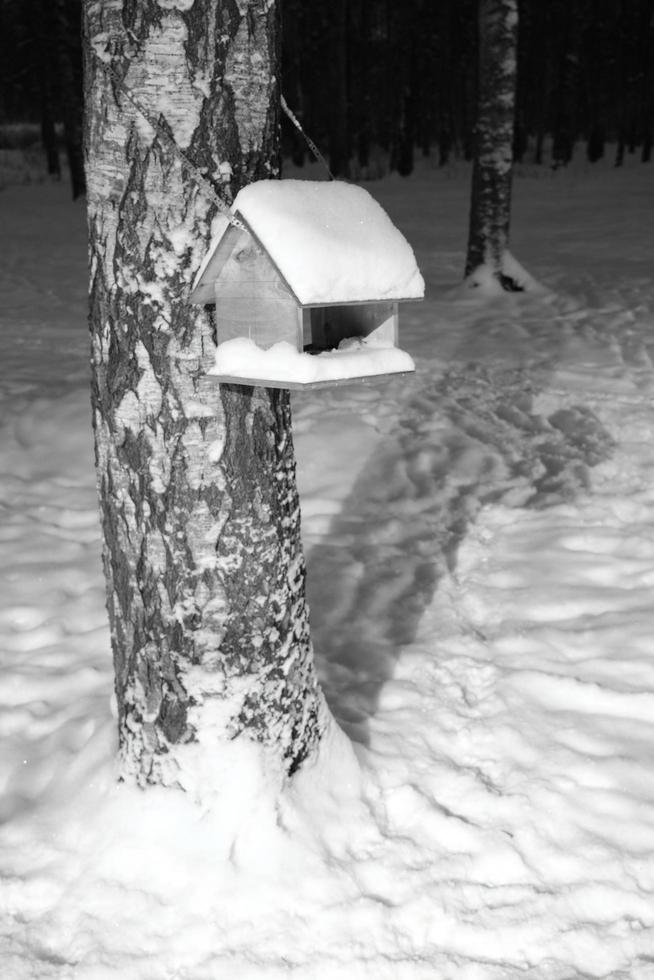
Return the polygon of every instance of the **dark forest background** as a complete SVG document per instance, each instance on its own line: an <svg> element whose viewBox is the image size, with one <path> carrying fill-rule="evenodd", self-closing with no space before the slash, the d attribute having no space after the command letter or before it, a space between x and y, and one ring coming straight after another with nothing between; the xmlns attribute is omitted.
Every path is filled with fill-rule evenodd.
<svg viewBox="0 0 654 980"><path fill-rule="evenodd" d="M372 176L380 164L407 175L412 171L415 153L434 154L442 165L453 155L471 158L476 86L477 46L477 0L284 0L284 88L286 97L320 147L328 149L332 172L345 175L353 169ZM591 162L603 156L608 142L617 144L616 163L621 164L625 152L639 151L644 162L650 160L654 125L654 3L650 0L519 0L518 86L514 154L518 162L528 154L537 164L544 161L546 137L551 137L549 162L559 166L570 161L575 144L582 142ZM294 154L299 158L305 151L300 141L293 140Z"/></svg>
<svg viewBox="0 0 654 980"><path fill-rule="evenodd" d="M327 157L333 174L370 179L392 170L409 176L418 154L431 155L438 164L472 156L477 61L477 0L283 0L283 90L287 101ZM636 153L644 163L651 159L654 124L654 0L519 0L518 88L514 147L515 159L564 166L580 144L591 163L603 157L610 143L615 165L620 165L626 153ZM75 196L83 191L81 144L81 63L80 24L81 0L0 0L0 138L12 139L7 123L32 123L31 136L42 141L50 173L59 173L61 152L67 153ZM299 165L310 155L303 138L284 120L284 150Z"/></svg>

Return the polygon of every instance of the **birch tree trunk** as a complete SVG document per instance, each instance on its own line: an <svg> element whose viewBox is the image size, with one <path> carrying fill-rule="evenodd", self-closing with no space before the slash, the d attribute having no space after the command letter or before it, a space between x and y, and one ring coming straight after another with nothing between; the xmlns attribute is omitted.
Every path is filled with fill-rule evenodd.
<svg viewBox="0 0 654 980"><path fill-rule="evenodd" d="M291 775L315 749L325 721L324 702L315 676L304 587L304 567L288 392L217 385L206 373L213 362L215 334L209 312L187 303L194 274L207 249L215 205L175 151L172 140L227 200L250 180L278 176L278 5L272 0L85 0L85 142L90 250L90 319L92 339L92 399L109 614L114 659L121 777L143 784L177 785L202 797L229 745L257 743ZM154 130L126 95L127 91L158 125Z"/></svg>
<svg viewBox="0 0 654 980"><path fill-rule="evenodd" d="M518 19L517 0L479 0L479 63L478 96L468 244L464 277L474 286L491 277L505 290L520 289L513 272L511 257L508 252L511 203L513 142L517 61L517 37Z"/></svg>

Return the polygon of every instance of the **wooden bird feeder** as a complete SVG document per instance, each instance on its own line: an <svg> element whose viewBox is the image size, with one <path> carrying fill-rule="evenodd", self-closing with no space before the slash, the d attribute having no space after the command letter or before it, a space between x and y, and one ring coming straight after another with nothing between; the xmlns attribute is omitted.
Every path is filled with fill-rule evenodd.
<svg viewBox="0 0 654 980"><path fill-rule="evenodd" d="M292 180L270 180L250 184L237 195L232 208L243 228L224 221L197 276L190 299L193 304L215 305L218 341L216 367L212 373L222 382L290 388L320 387L389 374L402 374L415 370L409 355L398 348L398 303L422 298L425 288L411 247L383 210L364 189L341 182L316 182Z"/></svg>

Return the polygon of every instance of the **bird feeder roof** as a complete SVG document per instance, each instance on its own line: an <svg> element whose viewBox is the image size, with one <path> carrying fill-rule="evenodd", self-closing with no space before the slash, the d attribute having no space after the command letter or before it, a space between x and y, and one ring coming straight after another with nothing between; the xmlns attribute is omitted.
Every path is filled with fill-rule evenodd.
<svg viewBox="0 0 654 980"><path fill-rule="evenodd" d="M265 180L250 184L238 192L232 210L241 218L267 253L300 305L306 306L423 298L424 284L412 248L381 207L365 189L341 181L321 182L298 180ZM201 302L207 286L213 286L225 260L225 250L218 247L230 229L226 219L214 239L194 285L191 301Z"/></svg>

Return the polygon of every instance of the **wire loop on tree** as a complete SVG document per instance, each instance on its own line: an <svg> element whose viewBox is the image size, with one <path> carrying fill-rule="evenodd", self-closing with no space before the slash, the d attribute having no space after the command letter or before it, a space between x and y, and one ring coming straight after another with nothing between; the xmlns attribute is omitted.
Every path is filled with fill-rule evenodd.
<svg viewBox="0 0 654 980"><path fill-rule="evenodd" d="M282 94L280 97L281 108L304 139L316 159L323 165L329 176L330 180L335 179L325 158L316 145L306 133L297 117L291 110Z"/></svg>

